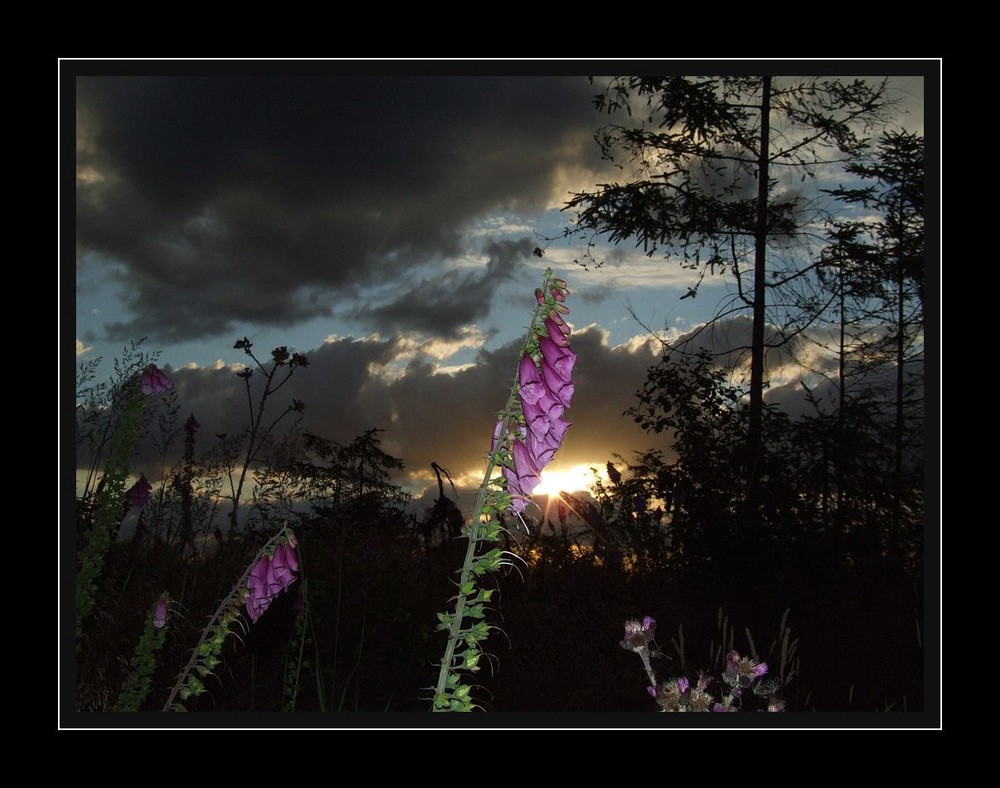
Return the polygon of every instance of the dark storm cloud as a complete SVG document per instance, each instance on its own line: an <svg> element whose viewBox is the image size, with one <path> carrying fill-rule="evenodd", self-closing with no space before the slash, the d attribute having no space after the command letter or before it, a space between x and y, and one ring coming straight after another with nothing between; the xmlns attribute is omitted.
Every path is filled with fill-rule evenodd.
<svg viewBox="0 0 1000 788"><path fill-rule="evenodd" d="M402 357L405 345L392 338L386 340L342 338L308 352L309 366L298 370L270 402L264 421L268 423L297 399L305 403L302 428L345 445L368 429L378 428L384 450L406 462L406 476L396 480L410 484L429 478L433 461L457 476L484 469L497 414L505 404L517 370L518 342L480 353L475 364L451 374L439 374L425 357ZM573 425L558 457L560 465L606 462L615 451L630 457L632 451L663 444L657 437L644 435L623 413L634 401L634 392L640 387L657 349L647 343L631 348L607 346L605 331L592 327L574 332L573 345L578 355L574 404L567 414ZM220 432L235 436L249 421L245 384L230 368L168 370L176 389L179 428L191 413L203 427L197 436L199 453L212 446ZM144 472L151 480L158 476L163 461L148 443L133 466L135 473ZM264 381L259 371L250 379L255 405ZM177 462L182 446L178 437L171 448L167 466ZM269 359L269 349L253 347L261 360ZM405 368L393 370L394 363L406 363Z"/></svg>
<svg viewBox="0 0 1000 788"><path fill-rule="evenodd" d="M490 352L481 353L477 364L452 375L435 375L427 363L416 362L386 390L395 419L385 436L394 442L411 472L429 474L432 461L457 474L484 468L498 411L502 410L516 375L519 341ZM574 332L571 343L578 357L574 375L577 390L566 418L573 424L557 457L560 466L605 462L615 451L628 455L634 450L658 444L659 440L643 434L623 412L634 403L634 392L640 387L655 356L647 343L634 348L608 346L605 331L592 327Z"/></svg>
<svg viewBox="0 0 1000 788"><path fill-rule="evenodd" d="M392 339L386 341L347 338L331 342L308 353L309 366L299 369L269 400L262 423L268 425L297 399L306 404L303 426L326 437L346 442L370 427L388 423L389 406L381 386L370 371L390 363L397 357L397 343ZM244 380L230 367L173 369L168 366L165 370L174 384L178 419L174 427L179 430L189 415L194 415L202 428L198 435L198 452L208 449L220 434L235 436L249 424L251 408ZM134 469L154 478L162 462L148 439L144 444ZM265 377L248 356L245 363L256 370L250 379L252 407L256 414ZM172 443L167 459L168 464L179 462L182 441L179 436ZM270 368L270 348L253 346L254 355ZM291 424L291 418L282 418L282 431ZM279 369L275 384L285 376ZM87 460L78 455L78 464Z"/></svg>
<svg viewBox="0 0 1000 788"><path fill-rule="evenodd" d="M488 307L494 290L514 273L518 264L531 256L535 243L527 237L514 241L490 241L484 249L489 259L485 269L446 270L405 289L404 294L387 304L374 308L362 307L353 311L351 317L361 320L375 329L390 330L418 330L446 338L456 338L459 328L483 317L484 305Z"/></svg>
<svg viewBox="0 0 1000 788"><path fill-rule="evenodd" d="M607 332L592 327L574 334L572 346L578 357L574 373L576 386L572 408L568 417L574 425L563 446L563 460L572 463L602 462L612 459L612 452L633 460L632 453L654 447L664 448L662 439L643 432L625 412L636 404L636 394L645 382L649 368L659 360L660 345L650 337L635 345L612 347L607 344Z"/></svg>
<svg viewBox="0 0 1000 788"><path fill-rule="evenodd" d="M487 211L543 209L563 168L598 163L591 135L597 119L590 103L591 86L583 77L458 77L244 76L196 77L82 77L77 79L77 257L119 263L117 276L136 317L109 327L112 335L150 334L174 341L227 330L235 320L277 325L328 313L328 300L318 295L402 274L411 266L460 254L464 228ZM405 303L419 321L423 306Z"/></svg>
<svg viewBox="0 0 1000 788"><path fill-rule="evenodd" d="M432 361L397 336L386 338L338 338L306 353L310 365L298 370L270 402L264 422L268 423L297 399L305 403L302 428L345 445L369 429L378 429L384 450L404 461L407 470L395 481L416 487L431 480L432 461L446 468L456 477L483 469L498 411L503 408L516 375L519 341L478 354L474 364L449 373L438 373ZM560 469L579 464L602 465L617 453L631 461L635 453L657 447L669 460L671 435L644 433L627 413L646 380L649 369L659 363L664 348L652 337L633 340L629 345L610 346L606 330L591 325L574 331L571 340L576 355L574 404L566 413L572 426L555 460ZM235 435L248 423L250 411L244 383L231 368L168 369L176 388L179 428L190 413L201 423L198 451L206 450L220 433ZM699 347L720 353L725 344L749 335L749 321L738 318L718 323L714 331L690 332L689 352ZM770 389L767 399L793 414L804 413L804 393L797 378ZM133 469L154 479L163 462L148 444ZM250 380L255 409L264 382L259 369ZM167 464L178 462L182 443L176 439ZM271 348L254 347L254 352L267 365ZM816 393L830 393L822 387Z"/></svg>
<svg viewBox="0 0 1000 788"><path fill-rule="evenodd" d="M475 364L450 374L437 374L427 358L414 357L399 376L389 380L373 375L363 380L352 376L349 382L318 351L309 355L321 366L315 375L313 363L302 374L299 393L288 393L307 402L305 425L318 433L345 442L369 428L382 428L383 447L406 462L408 474L429 476L432 461L447 468L454 476L484 467L498 411L503 408L516 374L519 340L492 351L481 351ZM634 447L646 448L646 437L622 412L632 404L654 355L646 344L633 349L608 347L604 331L592 327L574 333L572 344L579 357L574 375L578 383L573 405L566 415L574 425L560 454L562 464L585 463L610 459L610 451L629 454ZM380 354L369 349L365 364L378 354L381 364L394 353L392 342L380 344ZM338 342L336 355L349 354L356 343Z"/></svg>
<svg viewBox="0 0 1000 788"><path fill-rule="evenodd" d="M496 416L506 401L516 373L519 341L491 351L481 351L474 364L447 374L439 373L428 357L413 353L412 344L394 338L339 338L306 353L310 365L297 371L270 403L264 422L269 423L296 399L305 403L301 428L345 445L369 429L378 429L383 450L405 462L405 471L394 481L417 490L434 485L431 462L447 468L458 483L463 503L471 505L473 479L484 469ZM645 384L649 368L658 364L664 348L653 338L637 339L627 345L609 346L605 330L591 325L572 332L572 346L578 358L574 374L576 389L572 406L566 414L572 425L553 465L561 469L584 463L598 468L618 454L631 461L636 453L658 448L670 460L672 435L644 433L625 412L636 403L636 392ZM229 368L168 370L175 384L178 409L178 430L190 413L199 420L198 453L211 448L220 432L236 436L249 420L245 383ZM724 342L739 341L748 321L733 319L694 336L693 342L709 350L721 350ZM171 446L166 466L148 441L132 468L156 481L162 469L178 462L182 443L178 437ZM768 391L768 400L795 415L809 411L797 378ZM255 405L264 381L259 371L250 379ZM829 383L816 388L817 396L830 398ZM268 359L270 348L253 348L262 360ZM80 456L77 463L85 467L87 458Z"/></svg>

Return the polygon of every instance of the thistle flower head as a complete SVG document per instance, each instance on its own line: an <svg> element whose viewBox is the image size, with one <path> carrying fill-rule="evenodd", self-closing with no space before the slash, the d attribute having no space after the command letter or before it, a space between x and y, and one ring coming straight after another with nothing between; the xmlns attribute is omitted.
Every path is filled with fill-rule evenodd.
<svg viewBox="0 0 1000 788"><path fill-rule="evenodd" d="M707 712L711 711L714 700L713 696L700 687L696 687L691 689L688 701L688 709L693 712Z"/></svg>
<svg viewBox="0 0 1000 788"><path fill-rule="evenodd" d="M634 619L627 620L624 625L626 635L621 643L622 648L638 652L648 648L655 636L656 621L652 617L646 616L641 622Z"/></svg>
<svg viewBox="0 0 1000 788"><path fill-rule="evenodd" d="M688 694L690 687L688 680L682 677L664 682L651 693L663 712L679 712L688 710L689 700Z"/></svg>
<svg viewBox="0 0 1000 788"><path fill-rule="evenodd" d="M729 686L739 688L747 688L751 686L754 680L764 675L769 671L766 662L758 662L748 657L742 657L737 651L733 650L727 655L725 672L723 674L723 679Z"/></svg>

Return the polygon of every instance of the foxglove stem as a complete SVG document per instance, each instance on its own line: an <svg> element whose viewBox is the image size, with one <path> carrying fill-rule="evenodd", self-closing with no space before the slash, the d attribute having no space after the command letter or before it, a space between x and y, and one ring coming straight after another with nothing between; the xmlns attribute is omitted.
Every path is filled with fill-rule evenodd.
<svg viewBox="0 0 1000 788"><path fill-rule="evenodd" d="M479 541L479 521L486 507L491 477L496 467L496 451L492 451L489 456L483 482L480 487L475 506L473 522L465 528L468 544L459 579L459 593L456 600L454 619L450 627L445 651L440 668L438 680L435 691L435 698L441 697L446 693L448 675L452 672L455 650L460 640L460 634L468 595L461 590L472 580L472 568ZM510 392L503 414L510 414L517 396L518 386L516 381ZM495 446L501 446L507 435L507 418L503 418L500 430L495 439ZM444 710L434 705L434 711Z"/></svg>
<svg viewBox="0 0 1000 788"><path fill-rule="evenodd" d="M432 707L434 711L471 710L472 704L468 697L469 687L458 685L456 659L456 650L460 642L466 641L466 668L473 670L478 659L477 645L489 628L476 632L465 629L466 605L476 592L476 575L495 570L500 559L492 560L491 550L476 556L480 543L497 541L496 530L485 526L501 508L496 502L494 485L499 488L503 482L494 482L493 475L504 454L503 475L507 481L506 491L513 496L510 504L502 508L519 514L534 487L525 490L521 481L538 478L535 457L544 456L547 460L555 452L568 424L553 427L549 409L544 411L539 400L546 399L545 408L559 409L552 418L561 419L561 408L568 406L573 388L563 392L563 402L550 401L549 385L530 354L539 346L539 337L546 331L551 338L553 331L559 336L559 355L550 359L549 364L559 364L555 377L567 378L575 360L565 338L570 328L563 322L547 325L542 320L556 313L544 293L567 286L563 280L552 280L552 270L548 269L545 275L545 287L536 291L537 306L518 358L518 372L498 421L482 484L479 490L472 521L465 529L468 545L460 573L454 615L440 617L448 632L448 639L441 664ZM520 423L526 419L523 405L529 401L534 408L533 418L545 419L545 426L522 427ZM532 449L533 430L537 430L542 438L551 436L555 444ZM510 439L512 421L522 435ZM470 616L481 617L481 604L476 603L477 613L469 612ZM484 591L474 599L487 599L490 592ZM485 566L480 562L488 555L490 559ZM509 465L515 469L512 476Z"/></svg>
<svg viewBox="0 0 1000 788"><path fill-rule="evenodd" d="M156 655L164 644L167 632L165 628L167 621L168 595L163 593L146 616L145 626L130 662L130 673L123 685L114 707L113 711L139 711L152 687L152 678L156 668Z"/></svg>
<svg viewBox="0 0 1000 788"><path fill-rule="evenodd" d="M126 499L125 483L129 472L129 461L141 434L142 416L145 401L137 377L134 383L125 385L118 406L117 421L113 429L109 443L109 452L104 471L104 483L95 496L95 513L90 527L84 534L85 543L80 552L76 581L76 646L80 649L84 622L95 606L99 580L106 556L117 535L121 523L120 514Z"/></svg>

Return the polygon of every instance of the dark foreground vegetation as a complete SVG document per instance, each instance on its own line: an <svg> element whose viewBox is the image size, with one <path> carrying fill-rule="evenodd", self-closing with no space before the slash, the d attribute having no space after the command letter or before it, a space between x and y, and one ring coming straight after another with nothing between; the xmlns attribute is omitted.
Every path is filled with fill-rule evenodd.
<svg viewBox="0 0 1000 788"><path fill-rule="evenodd" d="M499 578L494 617L504 634L494 634L486 651L496 660L480 672L482 706L493 711L654 711L638 661L619 647L624 619L654 611L659 625L658 645L666 657L657 664L659 674L696 676L699 670L716 671L729 644L748 654L751 646L776 669L782 619L796 648L791 679L781 693L789 710L862 711L923 708L923 603L918 577L885 563L846 567L821 539L809 548L749 552L691 572L651 566L629 570L580 554L558 536L534 540L525 567ZM445 637L435 630L437 612L453 591L454 567L461 561L462 544L449 542L426 549L366 522L317 520L298 529L303 576L254 624L227 641L221 666L191 711L426 711ZM251 560L263 539L248 533L209 547L198 558L182 558L174 547L158 544L118 543L109 556L105 579L106 594L83 641L77 687L80 709L107 710L129 673L123 657L131 654L150 603L165 589L174 589L170 630L143 710L160 710L208 616Z"/></svg>

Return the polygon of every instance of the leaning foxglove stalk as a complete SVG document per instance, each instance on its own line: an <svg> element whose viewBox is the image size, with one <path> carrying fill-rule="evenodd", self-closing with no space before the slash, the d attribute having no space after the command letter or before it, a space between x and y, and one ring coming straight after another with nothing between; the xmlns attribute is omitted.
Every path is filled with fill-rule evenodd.
<svg viewBox="0 0 1000 788"><path fill-rule="evenodd" d="M560 447L570 423L563 418L575 391L571 376L576 357L569 345L570 327L561 316L570 312L563 304L569 292L565 281L554 277L550 268L545 273L544 287L535 291L537 304L529 332L519 352L517 377L495 427L492 447L471 522L463 530L469 544L459 578L454 612L438 613L438 628L449 633L434 692L433 711L471 711L477 706L471 696L471 686L464 681L466 674L478 671L482 654L481 645L494 627L486 622L484 605L491 601L492 590L479 588L479 578L510 563L509 555L496 546L503 528L498 517L508 513L520 518L540 480L540 474Z"/></svg>
<svg viewBox="0 0 1000 788"><path fill-rule="evenodd" d="M239 619L244 608L251 621L256 621L279 593L297 579L292 573L299 565L295 552L297 538L290 528L283 526L258 552L254 560L220 604L203 630L188 662L181 670L162 711L187 711L183 703L205 692L204 680L220 664L223 644Z"/></svg>
<svg viewBox="0 0 1000 788"><path fill-rule="evenodd" d="M113 711L139 711L150 691L156 667L156 655L165 643L167 631L169 596L164 592L147 613L144 629L129 665L130 673L123 685L114 707Z"/></svg>
<svg viewBox="0 0 1000 788"><path fill-rule="evenodd" d="M126 501L138 508L146 504L150 487L144 477L126 492L125 483L129 474L129 462L137 444L142 430L142 412L149 395L168 392L174 385L155 365L151 364L124 383L118 395L115 407L116 420L109 443L109 452L101 485L95 497L95 512L89 528L83 535L83 545L78 556L76 579L76 644L80 650L84 622L94 609L99 589L99 582L106 556L117 536L121 521L121 513Z"/></svg>

